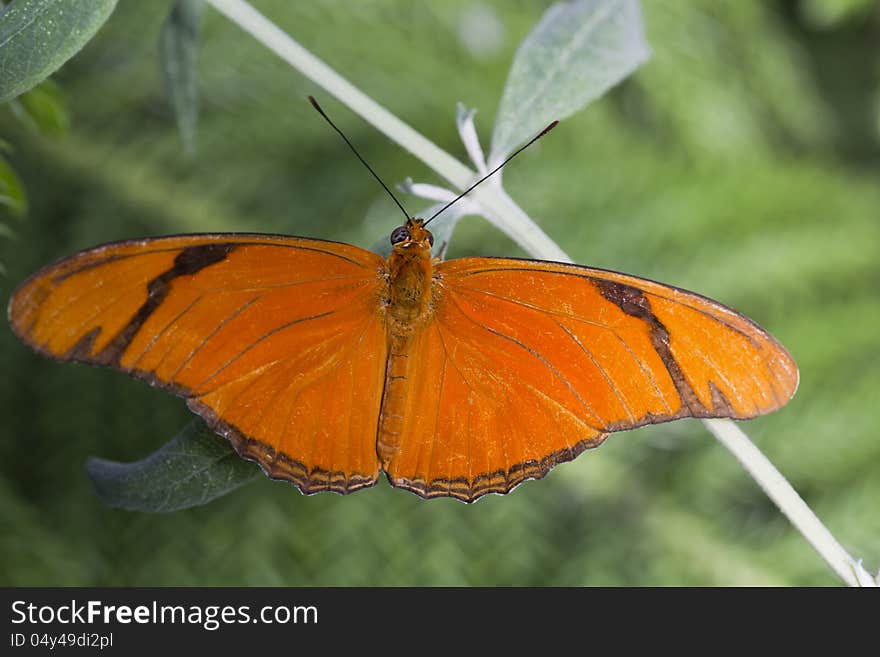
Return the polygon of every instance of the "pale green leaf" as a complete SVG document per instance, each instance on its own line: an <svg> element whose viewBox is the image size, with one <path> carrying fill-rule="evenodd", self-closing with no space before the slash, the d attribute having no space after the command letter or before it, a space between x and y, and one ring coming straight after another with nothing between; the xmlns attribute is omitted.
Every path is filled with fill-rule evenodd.
<svg viewBox="0 0 880 657"><path fill-rule="evenodd" d="M489 161L490 168L498 164L518 146L537 133L554 120L560 120L581 109L627 76L648 59L650 51L645 38L640 7L637 0L578 0L558 3L548 9L539 23L519 46L510 71L496 118Z"/></svg>
<svg viewBox="0 0 880 657"><path fill-rule="evenodd" d="M167 93L174 111L182 141L187 152L192 153L195 149L195 138L198 113L198 63L200 28L203 5L203 0L177 0L164 24L160 38L160 55Z"/></svg>
<svg viewBox="0 0 880 657"><path fill-rule="evenodd" d="M0 12L0 102L7 101L34 87L60 67L86 44L106 20L115 7L117 0L17 0Z"/></svg>

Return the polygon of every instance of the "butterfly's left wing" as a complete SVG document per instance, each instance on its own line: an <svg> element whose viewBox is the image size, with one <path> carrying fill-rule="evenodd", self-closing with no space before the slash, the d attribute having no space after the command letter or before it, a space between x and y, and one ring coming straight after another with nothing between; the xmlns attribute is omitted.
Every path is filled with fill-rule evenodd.
<svg viewBox="0 0 880 657"><path fill-rule="evenodd" d="M628 275L574 265L527 260L464 257L444 262L437 267L432 321L416 336L411 358L410 390L399 451L386 468L391 482L425 497L452 496L469 502L488 492L504 493L525 479L543 477L553 466L601 443L608 433L689 416L746 419L775 410L792 398L799 376L793 359L773 337L742 315L714 301L691 292Z"/></svg>
<svg viewBox="0 0 880 657"><path fill-rule="evenodd" d="M19 337L37 351L51 357L115 368L186 398L190 408L231 441L241 455L258 462L270 476L290 480L306 493L327 490L346 493L375 483L379 467L374 444L388 347L380 300L385 283L382 259L368 251L344 244L291 237L250 234L209 234L147 239L110 244L76 254L42 270L23 283L9 303L10 323Z"/></svg>

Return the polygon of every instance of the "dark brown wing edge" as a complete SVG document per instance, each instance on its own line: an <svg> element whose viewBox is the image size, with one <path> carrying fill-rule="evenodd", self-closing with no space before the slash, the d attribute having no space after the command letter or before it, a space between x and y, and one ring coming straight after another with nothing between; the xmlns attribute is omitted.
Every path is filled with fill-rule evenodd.
<svg viewBox="0 0 880 657"><path fill-rule="evenodd" d="M448 497L470 504L489 494L506 495L525 481L542 479L557 465L574 460L583 452L600 446L610 434L604 433L593 438L580 441L571 447L551 453L540 460L531 460L516 464L506 471L500 470L479 475L469 484L466 479L435 479L429 484L421 479L409 480L403 477L394 481L386 471L386 477L392 486L409 491L426 500L443 497Z"/></svg>
<svg viewBox="0 0 880 657"><path fill-rule="evenodd" d="M201 417L212 430L229 441L240 457L258 464L265 474L271 479L291 482L304 496L326 491L344 495L375 486L379 477L355 473L349 476L340 471L331 472L318 468L309 469L302 463L276 450L269 445L246 435L233 425L221 419L207 406L194 397L187 397L187 405L190 410Z"/></svg>

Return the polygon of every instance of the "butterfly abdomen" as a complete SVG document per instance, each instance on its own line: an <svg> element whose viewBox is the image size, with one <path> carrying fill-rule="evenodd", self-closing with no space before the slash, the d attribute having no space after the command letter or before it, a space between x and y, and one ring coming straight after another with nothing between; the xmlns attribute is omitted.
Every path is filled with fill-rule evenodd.
<svg viewBox="0 0 880 657"><path fill-rule="evenodd" d="M387 465L399 449L407 402L410 356L413 334L412 328L393 321L389 336L389 348L383 396L377 436L377 453L383 466Z"/></svg>

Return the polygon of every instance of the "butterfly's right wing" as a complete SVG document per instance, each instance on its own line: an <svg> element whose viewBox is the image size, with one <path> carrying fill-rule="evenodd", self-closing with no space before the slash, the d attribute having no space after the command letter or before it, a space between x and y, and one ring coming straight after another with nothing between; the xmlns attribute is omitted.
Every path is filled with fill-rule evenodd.
<svg viewBox="0 0 880 657"><path fill-rule="evenodd" d="M526 479L543 477L552 467L600 444L609 433L685 417L725 417L745 419L773 411L792 398L798 383L798 370L790 355L774 338L750 320L715 301L684 290L624 274L568 264L498 258L462 258L443 262L437 268L432 319L415 337L410 358L409 393L400 431L401 444L386 468L391 482L425 497L450 496L469 502L487 493L505 493Z"/></svg>
<svg viewBox="0 0 880 657"><path fill-rule="evenodd" d="M378 472L375 439L387 349L380 299L385 283L382 258L367 251L344 244L280 236L225 234L180 236L109 244L76 254L38 272L18 288L9 305L10 322L20 338L38 352L64 362L69 360L115 368L186 398L190 408L231 441L241 456L257 461L271 477L293 481L305 494L326 489L344 493L375 484Z"/></svg>

